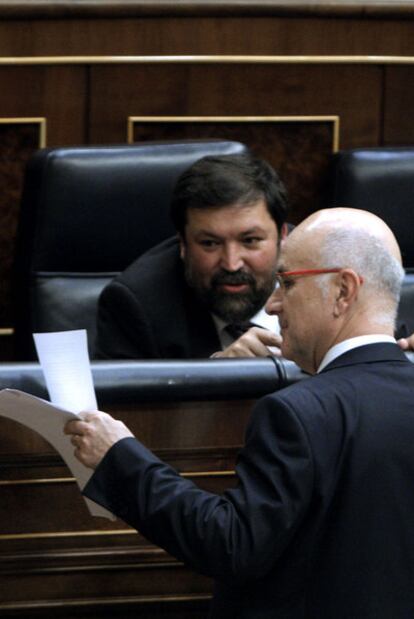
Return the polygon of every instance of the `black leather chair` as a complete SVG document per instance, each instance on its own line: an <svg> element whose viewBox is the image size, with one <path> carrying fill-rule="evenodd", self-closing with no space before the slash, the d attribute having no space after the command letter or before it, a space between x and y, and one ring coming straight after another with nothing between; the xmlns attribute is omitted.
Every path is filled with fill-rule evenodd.
<svg viewBox="0 0 414 619"><path fill-rule="evenodd" d="M87 328L90 354L93 358L97 299L104 286L119 272L123 270L139 255L174 233L174 229L169 217L169 205L172 188L180 173L198 159L206 155L242 153L248 149L241 143L221 140L196 140L192 141L147 143L132 145L70 147L40 150L31 158L26 169L17 238L14 283L14 319L16 360L36 359L32 339L32 332L55 331L82 328Z"/></svg>
<svg viewBox="0 0 414 619"><path fill-rule="evenodd" d="M402 147L378 147L376 148L364 148L340 151L333 156L327 200L327 206L346 206L370 211L381 217L392 229L400 245L405 268L414 270L414 148Z"/></svg>
<svg viewBox="0 0 414 619"><path fill-rule="evenodd" d="M406 275L403 285L399 310L398 323L405 325L406 334L414 333L414 147L378 147L374 148L363 148L340 151L333 156L329 185L327 193L326 206L344 206L368 210L382 218L392 229L400 245Z"/></svg>

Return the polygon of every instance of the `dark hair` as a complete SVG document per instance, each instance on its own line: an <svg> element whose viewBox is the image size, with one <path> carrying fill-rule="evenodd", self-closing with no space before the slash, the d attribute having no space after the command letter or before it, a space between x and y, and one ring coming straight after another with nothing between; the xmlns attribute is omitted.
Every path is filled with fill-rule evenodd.
<svg viewBox="0 0 414 619"><path fill-rule="evenodd" d="M196 162L189 168L181 174L177 181L173 192L171 206L171 218L178 232L184 237L188 209L218 208L237 203L248 205L262 198L266 201L268 211L275 222L279 231L286 220L288 207L286 190L275 170L265 161L246 154L238 155L206 156Z"/></svg>

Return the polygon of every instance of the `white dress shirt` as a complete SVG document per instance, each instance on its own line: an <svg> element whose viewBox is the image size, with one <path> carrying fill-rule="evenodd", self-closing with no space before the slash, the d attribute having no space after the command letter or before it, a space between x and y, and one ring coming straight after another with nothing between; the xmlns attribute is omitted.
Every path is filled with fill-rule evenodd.
<svg viewBox="0 0 414 619"><path fill-rule="evenodd" d="M329 349L323 358L318 368L317 373L318 373L336 358L348 351L361 346L374 343L380 343L384 342L391 343L396 343L395 337L383 334L372 334L370 335L359 336L347 339L335 345Z"/></svg>

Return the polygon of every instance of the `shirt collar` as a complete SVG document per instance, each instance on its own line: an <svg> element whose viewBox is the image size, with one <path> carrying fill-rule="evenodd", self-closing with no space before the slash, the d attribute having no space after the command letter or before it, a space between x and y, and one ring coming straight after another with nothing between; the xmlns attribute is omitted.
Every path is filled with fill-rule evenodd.
<svg viewBox="0 0 414 619"><path fill-rule="evenodd" d="M394 337L384 334L373 334L360 336L347 339L335 345L329 349L323 358L318 368L317 373L321 372L323 369L335 359L346 352L355 348L368 344L385 342L390 343L395 343L396 341Z"/></svg>

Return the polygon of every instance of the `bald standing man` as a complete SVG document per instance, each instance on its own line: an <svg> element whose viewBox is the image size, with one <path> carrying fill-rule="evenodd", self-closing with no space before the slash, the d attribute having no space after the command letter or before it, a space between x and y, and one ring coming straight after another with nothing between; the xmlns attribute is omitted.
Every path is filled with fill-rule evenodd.
<svg viewBox="0 0 414 619"><path fill-rule="evenodd" d="M101 412L83 413L83 420L69 422L66 428L79 459L96 470L83 493L108 508L152 541L198 570L215 578L215 590L210 612L212 618L304 619L407 619L414 616L414 529L411 522L414 511L414 369L392 337L403 272L398 244L386 224L371 213L349 209L331 209L315 213L298 226L283 244L278 271L280 285L268 302L267 311L278 315L283 335L282 353L314 376L261 399L254 408L236 468L238 486L219 496L201 490L147 450L122 423Z"/></svg>

